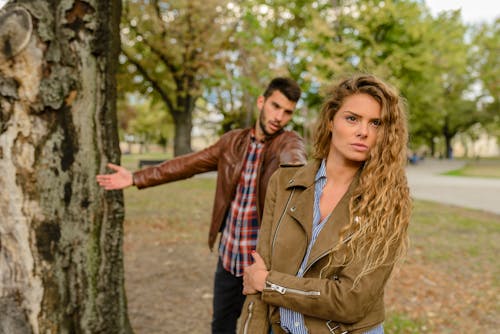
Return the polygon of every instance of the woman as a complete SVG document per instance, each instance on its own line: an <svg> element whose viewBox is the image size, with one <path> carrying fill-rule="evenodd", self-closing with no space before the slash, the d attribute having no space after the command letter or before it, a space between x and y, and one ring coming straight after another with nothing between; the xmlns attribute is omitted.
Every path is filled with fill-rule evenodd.
<svg viewBox="0 0 500 334"><path fill-rule="evenodd" d="M245 269L243 293L247 295L240 325L241 333L313 333L359 333L368 334L383 333L384 307L384 287L396 261L402 257L407 247L407 228L410 220L411 202L405 173L407 134L406 116L403 104L396 91L376 77L369 75L358 75L342 81L331 90L322 108L314 142L314 160L302 167L282 167L274 174L268 186L264 215L257 250L253 255L255 263Z"/></svg>

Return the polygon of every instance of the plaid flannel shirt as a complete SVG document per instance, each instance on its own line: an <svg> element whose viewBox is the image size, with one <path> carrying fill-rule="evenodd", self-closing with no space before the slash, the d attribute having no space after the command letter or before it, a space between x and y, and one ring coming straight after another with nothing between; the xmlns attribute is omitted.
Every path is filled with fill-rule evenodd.
<svg viewBox="0 0 500 334"><path fill-rule="evenodd" d="M244 165L236 191L235 197L231 203L222 235L219 248L219 254L221 258L223 267L237 277L243 276L243 269L253 263L251 253L256 247L259 228L257 208L256 189L258 169L260 165L260 159L263 147L263 143L257 141L252 134L252 139L248 149Z"/></svg>

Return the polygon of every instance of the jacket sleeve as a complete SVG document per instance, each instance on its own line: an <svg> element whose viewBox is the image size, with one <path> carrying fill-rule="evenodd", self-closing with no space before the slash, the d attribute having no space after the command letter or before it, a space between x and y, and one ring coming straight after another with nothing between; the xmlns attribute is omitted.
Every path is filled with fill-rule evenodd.
<svg viewBox="0 0 500 334"><path fill-rule="evenodd" d="M279 158L279 162L281 166L292 166L303 165L307 162L307 157L305 148L303 140L296 132L290 131L286 133L286 136L283 136L281 143L281 150Z"/></svg>
<svg viewBox="0 0 500 334"><path fill-rule="evenodd" d="M162 163L158 165L145 168L133 173L133 178L134 184L140 189L147 187L154 186L170 182L189 178L197 174L217 170L218 162L221 152L229 139L230 133L227 133L214 144L200 151L180 156Z"/></svg>
<svg viewBox="0 0 500 334"><path fill-rule="evenodd" d="M361 269L361 265L351 264L340 270L332 278L302 278L270 270L267 280L267 285L262 294L262 301L277 306L283 306L308 316L349 324L357 322L364 318L376 303L383 302L383 293L385 284L394 266L390 265L380 267L373 272L361 278L354 290L353 283Z"/></svg>

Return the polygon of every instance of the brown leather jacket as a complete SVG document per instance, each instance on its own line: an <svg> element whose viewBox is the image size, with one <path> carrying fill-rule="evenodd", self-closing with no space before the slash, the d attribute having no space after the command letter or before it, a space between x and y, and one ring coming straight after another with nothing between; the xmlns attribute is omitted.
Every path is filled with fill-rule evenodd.
<svg viewBox="0 0 500 334"><path fill-rule="evenodd" d="M352 289L354 279L359 274L361 267L358 263L352 263L346 266L330 268L323 270L328 262L329 254L339 240L340 231L350 221L349 203L352 192L359 182L359 173L355 178L347 191L332 213L312 248L303 278L296 277L311 238L314 196L314 184L315 176L320 164L320 160L315 160L302 167L280 168L270 180L257 249L264 260L269 271L266 281L266 286L262 292L247 296L240 320L240 334L268 334L271 325L275 334L285 334L280 325L279 306L288 307L304 315L304 320L309 333L319 334L344 333L354 334L363 333L384 321L384 287L393 267L390 265L381 267L361 278L359 285Z"/></svg>
<svg viewBox="0 0 500 334"><path fill-rule="evenodd" d="M217 184L208 241L209 246L212 250L218 234L222 230L227 212L231 202L233 200L245 159L247 148L250 143L251 128L230 131L222 136L216 143L198 152L185 155L166 161L161 164L140 170L133 173L134 184L140 189L188 178L201 173L212 171L217 171ZM265 141L257 177L257 200L259 224L262 214L267 186L270 177L280 165L302 165L307 160L303 141L295 132L287 131L282 131Z"/></svg>

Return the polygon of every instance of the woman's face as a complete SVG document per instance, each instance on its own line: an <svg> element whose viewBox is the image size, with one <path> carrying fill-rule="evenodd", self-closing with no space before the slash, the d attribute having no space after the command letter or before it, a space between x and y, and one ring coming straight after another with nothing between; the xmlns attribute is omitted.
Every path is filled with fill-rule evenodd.
<svg viewBox="0 0 500 334"><path fill-rule="evenodd" d="M363 93L359 93L345 98L344 102L333 118L329 125L332 135L329 154L329 158L340 159L347 162L361 163L368 159L370 151L375 145L378 131L381 124L381 108L378 102L370 95Z"/></svg>

